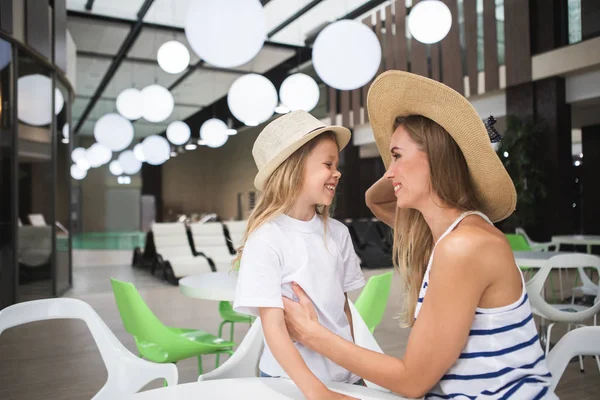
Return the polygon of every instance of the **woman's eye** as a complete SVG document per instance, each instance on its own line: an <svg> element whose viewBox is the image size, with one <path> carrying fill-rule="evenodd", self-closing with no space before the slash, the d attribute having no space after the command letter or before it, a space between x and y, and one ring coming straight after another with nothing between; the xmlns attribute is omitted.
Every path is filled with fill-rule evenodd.
<svg viewBox="0 0 600 400"><path fill-rule="evenodd" d="M400 155L398 154L392 154L392 158L395 160L399 159L400 157Z"/></svg>

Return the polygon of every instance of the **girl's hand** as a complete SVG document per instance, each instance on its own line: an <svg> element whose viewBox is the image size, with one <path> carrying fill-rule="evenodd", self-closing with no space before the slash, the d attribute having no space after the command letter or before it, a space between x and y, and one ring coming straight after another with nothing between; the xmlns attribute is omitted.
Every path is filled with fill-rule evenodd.
<svg viewBox="0 0 600 400"><path fill-rule="evenodd" d="M285 297L283 297L285 323L289 334L292 340L300 342L308 347L308 340L312 337L315 330L320 327L316 311L310 299L299 285L293 282L292 287L295 294L298 298L300 302L296 302Z"/></svg>

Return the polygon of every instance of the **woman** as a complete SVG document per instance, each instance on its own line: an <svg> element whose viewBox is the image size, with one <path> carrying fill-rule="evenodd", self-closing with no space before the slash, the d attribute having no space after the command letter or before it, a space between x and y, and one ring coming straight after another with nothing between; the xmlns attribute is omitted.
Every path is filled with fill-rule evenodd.
<svg viewBox="0 0 600 400"><path fill-rule="evenodd" d="M299 342L366 380L408 397L475 399L515 398L520 399L556 398L548 389L550 379L527 297L524 282L505 236L491 224L506 218L515 210L516 194L513 183L490 144L490 133L468 101L461 95L441 83L416 75L399 71L388 71L377 78L371 86L367 101L369 116L377 145L387 169L385 176L372 186L366 194L367 204L378 218L394 228L394 264L399 269L404 285L403 323L412 328L404 358L400 359L361 348L328 331L319 324L310 300L298 285L293 287L299 303L284 298L285 316L289 333Z"/></svg>

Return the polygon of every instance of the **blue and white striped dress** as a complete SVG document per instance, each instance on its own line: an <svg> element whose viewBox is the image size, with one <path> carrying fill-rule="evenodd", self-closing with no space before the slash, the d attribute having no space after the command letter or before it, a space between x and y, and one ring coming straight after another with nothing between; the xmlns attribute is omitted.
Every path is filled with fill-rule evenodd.
<svg viewBox="0 0 600 400"><path fill-rule="evenodd" d="M515 399L524 400L557 398L549 389L551 376L547 368L544 352L541 347L522 275L523 287L521 297L513 304L497 308L477 308L466 345L456 362L425 397L425 399ZM426 295L433 256L432 252L420 292L415 314L417 318ZM466 216L474 214L479 215L491 224L490 220L481 212L466 212L455 221L438 240L435 245L454 229Z"/></svg>

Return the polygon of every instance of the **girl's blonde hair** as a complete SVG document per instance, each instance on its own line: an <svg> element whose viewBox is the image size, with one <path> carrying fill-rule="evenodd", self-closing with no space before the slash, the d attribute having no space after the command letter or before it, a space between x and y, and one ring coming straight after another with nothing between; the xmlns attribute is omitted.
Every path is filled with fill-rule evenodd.
<svg viewBox="0 0 600 400"><path fill-rule="evenodd" d="M266 185L248 219L245 233L242 240L242 244L237 251L237 255L233 262L234 269L239 268L240 262L245 244L250 235L262 225L274 218L289 211L299 195L304 183L304 177L305 163L308 156L320 141L327 139L332 140L337 144L336 136L332 131L326 131L312 139L297 150L279 166L267 180ZM329 215L330 206L317 206L316 211L327 227L326 222Z"/></svg>
<svg viewBox="0 0 600 400"><path fill-rule="evenodd" d="M470 177L466 161L460 148L445 129L430 119L419 115L406 116L395 119L394 132L399 126L403 126L411 138L427 156L430 170L430 192L436 195L442 202L441 206L465 211L478 210L478 203ZM419 293L430 256L434 245L432 233L422 214L416 209L397 208L394 226L393 263L400 273L403 283L404 305L401 317L402 325L408 327L413 325L415 311Z"/></svg>

